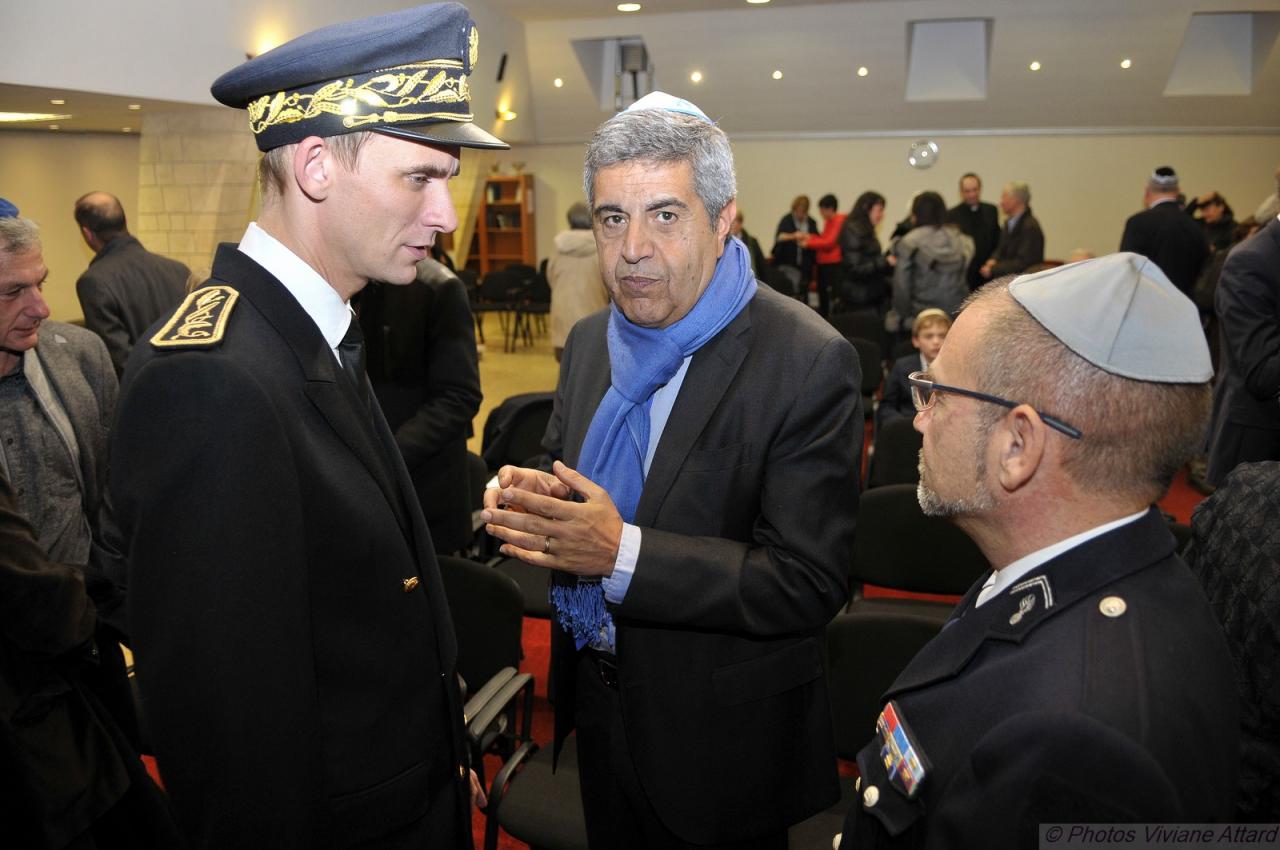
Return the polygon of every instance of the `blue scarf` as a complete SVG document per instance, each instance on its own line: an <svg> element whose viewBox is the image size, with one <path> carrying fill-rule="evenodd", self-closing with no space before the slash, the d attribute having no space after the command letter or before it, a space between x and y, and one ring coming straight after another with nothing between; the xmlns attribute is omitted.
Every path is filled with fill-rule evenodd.
<svg viewBox="0 0 1280 850"><path fill-rule="evenodd" d="M593 416L579 458L578 471L608 492L624 521L632 524L644 484L644 462L650 441L650 409L654 392L669 382L686 358L712 339L740 313L757 291L748 251L738 238L730 239L705 292L686 316L664 329L643 328L628 321L615 304L611 307L607 336L612 383ZM573 636L578 649L613 631L600 580L585 580L552 583L551 599L563 628Z"/></svg>

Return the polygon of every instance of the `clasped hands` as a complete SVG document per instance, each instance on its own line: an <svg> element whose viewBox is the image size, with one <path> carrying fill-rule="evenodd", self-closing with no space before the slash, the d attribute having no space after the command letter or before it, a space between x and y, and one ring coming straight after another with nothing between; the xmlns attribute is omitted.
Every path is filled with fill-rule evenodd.
<svg viewBox="0 0 1280 850"><path fill-rule="evenodd" d="M621 539L623 521L609 495L604 489L557 460L551 472L504 465L497 474L499 487L487 489L484 493L482 519L486 524L486 532L502 541L501 554L538 566L584 576L607 576L612 572Z"/></svg>

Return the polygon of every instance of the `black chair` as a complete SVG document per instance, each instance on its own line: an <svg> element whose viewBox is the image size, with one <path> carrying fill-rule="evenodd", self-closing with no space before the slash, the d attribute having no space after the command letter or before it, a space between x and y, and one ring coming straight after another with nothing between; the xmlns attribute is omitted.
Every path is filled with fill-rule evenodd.
<svg viewBox="0 0 1280 850"><path fill-rule="evenodd" d="M584 812L581 801L576 749L576 735L572 734L565 740L553 773L551 746L540 748L533 742L525 742L496 774L489 792L484 850L496 850L499 826L512 836L539 850L588 850Z"/></svg>
<svg viewBox="0 0 1280 850"><path fill-rule="evenodd" d="M441 577L453 619L458 643L458 671L472 691L481 687L503 669L518 667L522 659L523 599L519 587L507 576L486 565L454 556L438 556Z"/></svg>
<svg viewBox="0 0 1280 850"><path fill-rule="evenodd" d="M521 393L507 398L488 414L482 433L482 456L489 470L495 471L505 464L528 465L528 461L544 454L541 442L552 413L554 402L554 392Z"/></svg>
<svg viewBox="0 0 1280 850"><path fill-rule="evenodd" d="M875 436L869 459L868 472L866 485L867 489L894 484L916 484L919 478L918 465L923 436L915 430L912 418L893 418L881 425Z"/></svg>
<svg viewBox="0 0 1280 850"><path fill-rule="evenodd" d="M910 354L917 353L917 350L914 345L910 336L898 340L893 344L890 356L893 363L899 359Z"/></svg>
<svg viewBox="0 0 1280 850"><path fill-rule="evenodd" d="M551 619L553 608L549 600L548 585L549 570L528 564L515 558L503 558L494 564L494 569L507 576L519 586L522 597L524 616L542 619Z"/></svg>
<svg viewBox="0 0 1280 850"><path fill-rule="evenodd" d="M880 346L876 342L860 337L851 337L850 341L858 352L861 371L861 391L863 399L864 418L869 420L874 416L875 394L879 391L884 379L883 365Z"/></svg>
<svg viewBox="0 0 1280 850"><path fill-rule="evenodd" d="M480 282L476 301L472 306L479 334L483 342L483 317L485 313L497 313L499 320L499 326L503 333L504 351L514 351L514 331L516 310L527 292L530 279L521 272L508 269L488 273Z"/></svg>
<svg viewBox="0 0 1280 850"><path fill-rule="evenodd" d="M885 331L883 318L873 310L860 310L856 311L836 313L830 316L828 322L844 337L851 340L856 337L868 340L877 343L883 352L885 345Z"/></svg>
<svg viewBox="0 0 1280 850"><path fill-rule="evenodd" d="M524 299L516 309L513 337L524 339L526 346L532 345L533 337L532 326L536 320L540 333L546 333L546 319L550 312L551 288L544 272L537 272L533 278Z"/></svg>
<svg viewBox="0 0 1280 850"><path fill-rule="evenodd" d="M898 598L863 598L861 588L865 583L906 592L957 596L964 594L975 581L991 568L976 544L966 534L944 519L924 515L917 500L915 485L895 484L865 490L860 497L859 518L851 576L855 594L846 610L852 613L873 610L917 613L942 624L954 606L950 603Z"/></svg>

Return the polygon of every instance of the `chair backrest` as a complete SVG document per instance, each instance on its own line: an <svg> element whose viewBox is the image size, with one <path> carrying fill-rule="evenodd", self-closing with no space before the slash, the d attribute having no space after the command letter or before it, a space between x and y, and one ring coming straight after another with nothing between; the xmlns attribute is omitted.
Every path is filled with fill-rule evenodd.
<svg viewBox="0 0 1280 850"><path fill-rule="evenodd" d="M506 399L488 415L483 431L482 456L489 469L494 470L505 464L521 464L530 458L543 452L541 442L554 407L554 393L549 392L519 394Z"/></svg>
<svg viewBox="0 0 1280 850"><path fill-rule="evenodd" d="M861 391L864 396L873 395L883 382L884 375L881 349L878 343L861 337L853 337L849 339L858 352L861 369Z"/></svg>
<svg viewBox="0 0 1280 850"><path fill-rule="evenodd" d="M522 274L508 270L491 271L484 276L480 284L479 293L482 302L492 304L500 304L514 302L527 288L527 280Z"/></svg>
<svg viewBox="0 0 1280 850"><path fill-rule="evenodd" d="M851 312L838 313L831 316L828 321L840 333L847 338L859 337L879 343L885 334L883 320L874 310L860 310Z"/></svg>
<svg viewBox="0 0 1280 850"><path fill-rule="evenodd" d="M893 484L915 484L919 479L918 464L923 437L915 428L911 418L900 417L891 419L881 425L875 436L868 470L867 489Z"/></svg>
<svg viewBox="0 0 1280 850"><path fill-rule="evenodd" d="M977 578L989 569L989 564L976 545L966 534L944 519L924 516L917 500L915 484L895 484L865 490L861 495L852 576L853 581L912 592L957 595L965 593Z"/></svg>
<svg viewBox="0 0 1280 850"><path fill-rule="evenodd" d="M472 692L477 690L495 674L506 667L518 667L522 658L523 598L519 587L510 577L483 564L453 556L438 556L438 562L458 641L458 670Z"/></svg>
<svg viewBox="0 0 1280 850"><path fill-rule="evenodd" d="M837 756L853 760L872 737L880 708L880 698L914 656L940 630L938 621L913 613L875 610L840 614L827 625L826 634L828 687L832 709Z"/></svg>

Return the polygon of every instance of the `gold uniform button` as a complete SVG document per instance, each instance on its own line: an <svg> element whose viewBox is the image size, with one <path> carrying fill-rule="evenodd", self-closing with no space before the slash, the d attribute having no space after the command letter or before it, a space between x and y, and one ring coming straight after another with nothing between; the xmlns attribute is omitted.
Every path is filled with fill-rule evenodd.
<svg viewBox="0 0 1280 850"><path fill-rule="evenodd" d="M1125 600L1118 596L1109 596L1102 599L1099 604L1099 610L1105 616L1111 618L1117 618L1123 615L1127 609L1127 604Z"/></svg>
<svg viewBox="0 0 1280 850"><path fill-rule="evenodd" d="M417 576L408 578L402 580L404 593L409 593L416 589L420 585L420 580Z"/></svg>
<svg viewBox="0 0 1280 850"><path fill-rule="evenodd" d="M866 808L872 808L876 806L879 800L880 794L876 786L868 786L863 793L863 803Z"/></svg>
<svg viewBox="0 0 1280 850"><path fill-rule="evenodd" d="M459 778L465 780L467 777L467 773L465 765L459 764L458 768Z"/></svg>
<svg viewBox="0 0 1280 850"><path fill-rule="evenodd" d="M860 792L862 783L861 782L861 778L860 776L855 779L855 792Z"/></svg>

